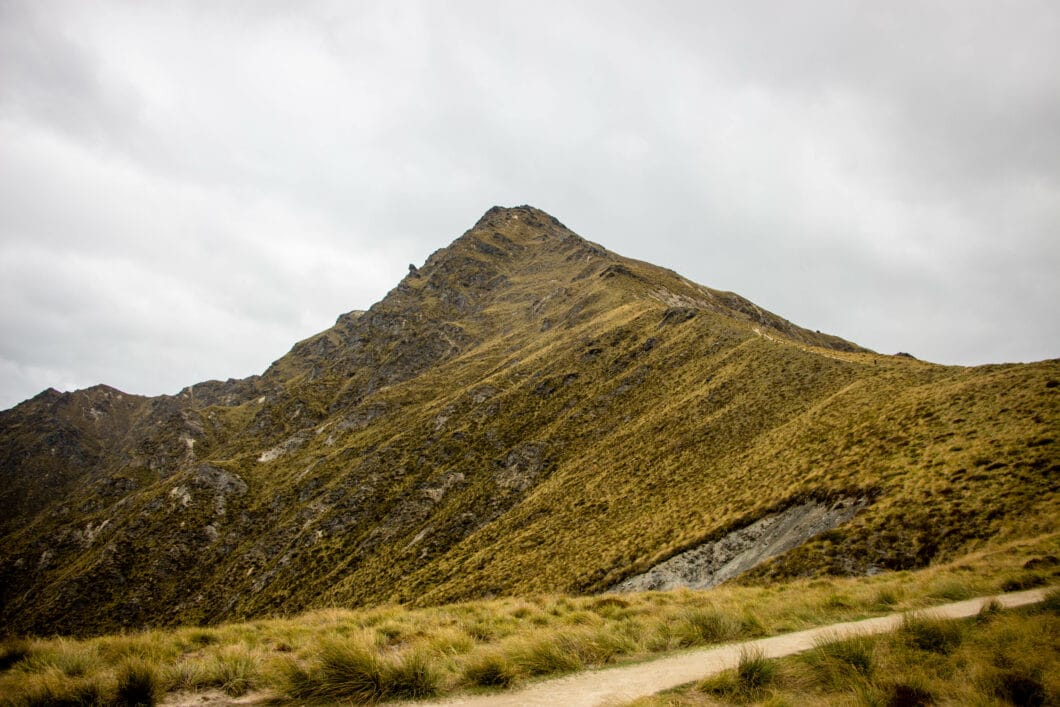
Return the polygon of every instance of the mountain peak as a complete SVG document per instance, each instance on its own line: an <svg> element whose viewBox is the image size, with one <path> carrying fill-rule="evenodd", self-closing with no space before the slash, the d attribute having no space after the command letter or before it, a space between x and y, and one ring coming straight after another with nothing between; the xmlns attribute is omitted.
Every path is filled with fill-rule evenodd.
<svg viewBox="0 0 1060 707"><path fill-rule="evenodd" d="M471 229L432 256L367 311L344 314L333 327L299 343L260 377L195 384L175 396L140 398L102 386L68 395L52 391L0 416L0 620L8 630L88 633L119 627L214 622L322 606L411 601L429 603L500 593L604 590L665 560L812 500L846 504L858 518L773 572L864 572L920 566L1025 520L1030 507L1043 528L1053 506L1038 501L1056 467L1056 363L965 371L872 354L839 339L802 329L738 296L694 283L671 271L613 253L578 236L539 208L492 207Z"/></svg>
<svg viewBox="0 0 1060 707"><path fill-rule="evenodd" d="M486 211L473 226L447 246L432 253L420 268L412 266L399 291L417 283L429 283L428 289L440 288L448 290L454 287L481 291L488 282L490 290L508 281L516 274L538 274L551 279L577 274L581 268L562 275L558 270L571 270L576 263L589 258L615 257L607 250L580 237L550 214L529 205L512 207L495 206Z"/></svg>
<svg viewBox="0 0 1060 707"><path fill-rule="evenodd" d="M512 221L520 221L532 226L550 226L562 229L569 232L565 225L553 216L542 210L529 205L510 207L494 206L487 210L474 226L472 230L483 228L502 226Z"/></svg>

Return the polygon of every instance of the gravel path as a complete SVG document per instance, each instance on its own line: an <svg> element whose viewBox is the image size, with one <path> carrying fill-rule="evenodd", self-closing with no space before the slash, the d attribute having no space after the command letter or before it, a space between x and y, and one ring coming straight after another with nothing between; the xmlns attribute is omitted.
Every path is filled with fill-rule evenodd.
<svg viewBox="0 0 1060 707"><path fill-rule="evenodd" d="M539 682L522 689L500 694L452 697L433 702L417 702L408 704L480 707L531 707L537 705L552 707L593 707L624 702L698 680L736 666L743 649L759 649L766 657L780 657L810 649L818 638L881 633L895 630L901 623L903 614L893 614L888 616L826 626L757 640L686 652L628 666L582 672L565 677ZM929 608L916 613L953 619L974 616L991 597L980 598ZM1045 590L1039 589L996 596L1004 607L1014 607L1039 602L1044 598Z"/></svg>

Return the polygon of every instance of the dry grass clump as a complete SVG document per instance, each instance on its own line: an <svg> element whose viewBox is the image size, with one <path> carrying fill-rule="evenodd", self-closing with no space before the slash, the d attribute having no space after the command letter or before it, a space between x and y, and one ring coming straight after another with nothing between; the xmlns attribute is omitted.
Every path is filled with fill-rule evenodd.
<svg viewBox="0 0 1060 707"><path fill-rule="evenodd" d="M515 664L521 671L531 676L539 676L571 672L585 668L585 663L580 654L576 640L570 634L558 633L540 633L540 634L513 642L506 650Z"/></svg>
<svg viewBox="0 0 1060 707"><path fill-rule="evenodd" d="M564 628L536 631L530 635L512 640L502 647L516 667L528 676L539 676L565 673L581 669L587 666L600 666L611 662L620 656L632 654L639 649L638 643L627 635L609 628Z"/></svg>
<svg viewBox="0 0 1060 707"><path fill-rule="evenodd" d="M808 662L824 676L829 676L831 684L838 684L852 675L868 678L872 676L876 667L875 642L865 636L855 636L846 638L818 641L814 650L809 652L806 657Z"/></svg>
<svg viewBox="0 0 1060 707"><path fill-rule="evenodd" d="M261 658L255 653L237 646L227 648L216 654L210 659L204 678L204 684L218 687L229 696L237 697L245 694L255 687L259 679L261 668Z"/></svg>
<svg viewBox="0 0 1060 707"><path fill-rule="evenodd" d="M741 703L761 700L778 676L778 666L776 660L765 657L759 650L743 650L736 668L700 682L695 687L696 691L732 702Z"/></svg>
<svg viewBox="0 0 1060 707"><path fill-rule="evenodd" d="M155 704L162 691L162 687L157 667L143 658L128 658L118 667L115 694L115 704L134 706L145 705L149 706Z"/></svg>
<svg viewBox="0 0 1060 707"><path fill-rule="evenodd" d="M507 688L513 685L523 677L522 671L509 654L500 650L490 649L469 656L463 665L462 682L470 687Z"/></svg>
<svg viewBox="0 0 1060 707"><path fill-rule="evenodd" d="M965 626L961 622L911 614L903 617L903 621L898 633L899 638L916 649L946 655L950 654L961 644L964 639Z"/></svg>
<svg viewBox="0 0 1060 707"><path fill-rule="evenodd" d="M440 656L452 656L466 654L474 648L476 643L475 639L460 627L455 626L442 627L425 639L426 646L429 651Z"/></svg>
<svg viewBox="0 0 1060 707"><path fill-rule="evenodd" d="M677 633L682 646L690 646L710 644L733 640L741 636L743 632L742 626L730 616L719 611L711 609L692 609L684 612L678 625Z"/></svg>
<svg viewBox="0 0 1060 707"><path fill-rule="evenodd" d="M889 610L898 604L902 597L900 590L894 587L881 587L875 594L873 604L883 610Z"/></svg>
<svg viewBox="0 0 1060 707"><path fill-rule="evenodd" d="M361 702L375 702L393 699L417 699L438 694L439 674L429 658L421 651L409 651L391 656L381 655L373 646L361 639L329 641L323 645L318 656L306 668L291 660L284 665L285 693L295 698L355 700Z"/></svg>
<svg viewBox="0 0 1060 707"><path fill-rule="evenodd" d="M126 658L112 669L88 674L70 675L53 666L31 673L18 683L12 691L0 692L0 704L21 707L76 705L126 705L130 707L155 705L163 691L163 686L156 666L141 658Z"/></svg>
<svg viewBox="0 0 1060 707"><path fill-rule="evenodd" d="M105 704L113 690L111 681L98 678L71 678L55 670L46 670L27 677L12 692L0 694L0 704L16 707L42 707L56 705L82 705Z"/></svg>

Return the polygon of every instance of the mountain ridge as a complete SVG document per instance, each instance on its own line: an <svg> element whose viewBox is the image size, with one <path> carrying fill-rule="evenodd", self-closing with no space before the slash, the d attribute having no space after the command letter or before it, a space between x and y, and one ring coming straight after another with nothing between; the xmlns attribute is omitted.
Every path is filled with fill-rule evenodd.
<svg viewBox="0 0 1060 707"><path fill-rule="evenodd" d="M466 233L430 256L369 310L339 315L334 326L297 343L258 376L190 385L176 395L142 399L103 386L71 394L44 393L0 414L0 508L6 512L0 563L0 617L16 630L91 633L126 626L213 622L328 605L394 601L434 603L475 596L544 591L600 592L673 556L809 499L868 498L873 502L845 524L753 571L759 575L863 572L921 566L1027 523L1049 524L1055 505L1058 361L965 369L885 356L793 324L733 294L709 289L662 268L620 256L573 233L547 213L525 206L489 209Z"/></svg>

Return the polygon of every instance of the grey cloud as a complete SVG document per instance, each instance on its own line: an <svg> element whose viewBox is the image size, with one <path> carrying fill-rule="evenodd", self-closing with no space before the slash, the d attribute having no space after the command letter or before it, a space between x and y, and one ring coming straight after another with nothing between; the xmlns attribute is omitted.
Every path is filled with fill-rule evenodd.
<svg viewBox="0 0 1060 707"><path fill-rule="evenodd" d="M960 364L1058 356L1056 223L1060 223L1060 95L1053 74L1060 61L1060 13L1051 2L804 3L627 2L549 3L492 2L171 4L49 2L0 4L0 237L5 271L0 406L30 395L53 373L59 386L107 381L140 393L171 391L202 378L250 374L345 310L368 307L398 281L405 268L457 236L492 204L533 203L613 250L672 268L701 283L735 291L805 326L830 331L872 347Z"/></svg>

